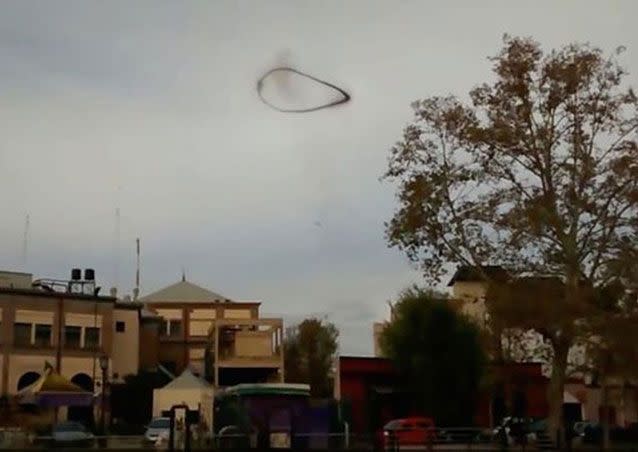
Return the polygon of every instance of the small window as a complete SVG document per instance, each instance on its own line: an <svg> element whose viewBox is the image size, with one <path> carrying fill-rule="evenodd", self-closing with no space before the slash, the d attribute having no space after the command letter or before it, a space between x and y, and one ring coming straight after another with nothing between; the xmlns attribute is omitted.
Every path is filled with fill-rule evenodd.
<svg viewBox="0 0 638 452"><path fill-rule="evenodd" d="M32 324L28 323L14 323L14 344L17 346L31 346L31 340Z"/></svg>
<svg viewBox="0 0 638 452"><path fill-rule="evenodd" d="M162 319L160 323L160 334L168 336L169 334L169 326L168 322L164 319Z"/></svg>
<svg viewBox="0 0 638 452"><path fill-rule="evenodd" d="M39 347L49 347L51 344L51 325L41 324L35 324L35 345Z"/></svg>
<svg viewBox="0 0 638 452"><path fill-rule="evenodd" d="M94 349L99 347L100 343L100 328L92 327L86 327L85 331L84 346L86 348Z"/></svg>
<svg viewBox="0 0 638 452"><path fill-rule="evenodd" d="M125 322L123 321L116 321L116 332L125 332Z"/></svg>
<svg viewBox="0 0 638 452"><path fill-rule="evenodd" d="M81 327L77 326L64 326L64 344L66 348L80 348L81 342Z"/></svg>

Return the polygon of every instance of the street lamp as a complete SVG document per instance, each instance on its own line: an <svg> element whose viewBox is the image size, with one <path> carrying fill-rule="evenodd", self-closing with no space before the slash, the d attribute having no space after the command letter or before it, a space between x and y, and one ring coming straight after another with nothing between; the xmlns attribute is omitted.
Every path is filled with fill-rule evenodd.
<svg viewBox="0 0 638 452"><path fill-rule="evenodd" d="M105 407L107 380L107 372L109 363L109 359L107 355L104 354L99 357L99 365L102 372L102 380L101 403L101 432L103 436L105 433Z"/></svg>

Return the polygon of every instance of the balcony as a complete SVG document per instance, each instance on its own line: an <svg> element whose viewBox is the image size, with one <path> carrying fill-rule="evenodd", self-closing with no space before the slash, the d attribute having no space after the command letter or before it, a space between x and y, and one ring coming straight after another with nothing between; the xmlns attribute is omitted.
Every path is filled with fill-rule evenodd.
<svg viewBox="0 0 638 452"><path fill-rule="evenodd" d="M231 321L217 322L215 336L218 342L218 358L217 363L218 367L279 368L282 364L282 321L278 319L253 319L239 321L235 320Z"/></svg>

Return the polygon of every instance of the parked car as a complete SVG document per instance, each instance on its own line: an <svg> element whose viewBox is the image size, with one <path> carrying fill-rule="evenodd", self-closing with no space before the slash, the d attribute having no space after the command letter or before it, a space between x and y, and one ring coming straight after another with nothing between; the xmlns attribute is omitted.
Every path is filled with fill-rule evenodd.
<svg viewBox="0 0 638 452"><path fill-rule="evenodd" d="M575 422L573 426L573 430L574 436L579 437L584 437L585 433L585 430L589 427L595 426L596 425L592 422L588 421L578 421L580 422Z"/></svg>
<svg viewBox="0 0 638 452"><path fill-rule="evenodd" d="M86 427L78 422L63 422L56 425L52 430L52 440L54 446L63 445L71 445L86 446L91 444L95 439L94 435L86 429Z"/></svg>
<svg viewBox="0 0 638 452"><path fill-rule="evenodd" d="M512 446L518 444L526 443L535 441L538 435L544 428L544 421L540 420L536 421L530 418L509 417L509 416L502 419L501 423L493 431L493 438L504 445Z"/></svg>
<svg viewBox="0 0 638 452"><path fill-rule="evenodd" d="M398 419L390 421L383 428L383 443L384 449L389 449L395 446L412 446L425 445L436 441L437 437L433 419L428 417L409 417L411 418Z"/></svg>
<svg viewBox="0 0 638 452"><path fill-rule="evenodd" d="M159 437L168 437L170 429L170 418L166 417L156 417L151 420L146 429L144 436L145 441L156 443Z"/></svg>

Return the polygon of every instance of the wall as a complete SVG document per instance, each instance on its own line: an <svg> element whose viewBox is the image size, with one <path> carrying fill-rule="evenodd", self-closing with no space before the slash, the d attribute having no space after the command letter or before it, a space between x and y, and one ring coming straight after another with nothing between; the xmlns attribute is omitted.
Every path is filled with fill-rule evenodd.
<svg viewBox="0 0 638 452"><path fill-rule="evenodd" d="M184 370L188 363L188 352L189 348L187 343L181 342L162 342L159 351L159 363L168 362L172 362L175 366L175 373L178 375Z"/></svg>
<svg viewBox="0 0 638 452"><path fill-rule="evenodd" d="M207 337L217 315L217 311L215 307L207 309L191 309L189 312L189 330L188 332L189 336Z"/></svg>
<svg viewBox="0 0 638 452"><path fill-rule="evenodd" d="M160 322L149 320L142 320L140 326L139 351L139 366L141 369L150 370L155 369L159 363L159 352L160 348L159 333Z"/></svg>
<svg viewBox="0 0 638 452"><path fill-rule="evenodd" d="M464 281L460 282L455 282L452 288L452 296L460 306L461 312L470 318L482 328L485 324L485 319L486 307L484 299L486 292L486 284L482 282L469 282Z"/></svg>
<svg viewBox="0 0 638 452"><path fill-rule="evenodd" d="M269 357L273 355L272 346L273 345L271 332L254 332L238 331L235 335L235 357Z"/></svg>
<svg viewBox="0 0 638 452"><path fill-rule="evenodd" d="M45 361L48 361L53 364L55 357L55 353L50 353L46 354L22 355L9 355L7 361L2 363L8 365L8 369L7 394L16 394L18 382L22 375L28 372L35 372L39 374L43 373Z"/></svg>
<svg viewBox="0 0 638 452"><path fill-rule="evenodd" d="M113 373L117 375L119 381L128 374L138 374L140 357L139 351L140 343L139 314L137 309L116 308L113 313L113 349L117 351L113 356ZM116 328L118 322L124 322L124 332L118 332Z"/></svg>
<svg viewBox="0 0 638 452"><path fill-rule="evenodd" d="M607 405L614 407L616 414L616 421L619 426L624 426L631 423L638 422L638 407L636 403L638 392L637 388L631 387L623 389L619 386L607 388ZM600 422L600 409L602 401L602 392L600 387L582 386L585 392L584 409L584 419L596 422Z"/></svg>
<svg viewBox="0 0 638 452"><path fill-rule="evenodd" d="M26 289L30 289L32 285L32 274L27 273L0 271L0 287L15 288Z"/></svg>
<svg viewBox="0 0 638 452"><path fill-rule="evenodd" d="M42 373L45 365L45 361L56 367L59 334L64 326L66 318L72 324L86 327L95 325L100 328L101 349L81 349L61 348L61 375L71 378L78 373L84 373L92 377L95 360L103 353L110 355L112 337L113 303L107 299L81 298L66 294L49 294L36 291L32 293L18 293L9 291L0 293L0 311L2 315L2 324L0 330L0 341L2 345L2 363L1 372L2 392L12 394L16 392L19 378L26 372ZM50 344L42 346L33 344L22 346L13 346L13 328L16 321L34 324L44 324L51 325L51 335ZM64 313L60 317L59 312L60 299L63 300ZM35 334L32 330L32 341Z"/></svg>
<svg viewBox="0 0 638 452"><path fill-rule="evenodd" d="M369 391L370 387L375 385L394 386L396 379L392 366L389 360L381 358L345 357L339 357L337 364L337 369L339 384L337 397L347 408L350 413L350 429L353 434L370 434L370 420L375 416L371 416L370 409ZM379 411L379 424L375 428L380 426L387 420L381 412L389 410L388 406L380 406Z"/></svg>
<svg viewBox="0 0 638 452"><path fill-rule="evenodd" d="M381 358L339 357L337 368L339 387L335 389L335 396L349 407L351 414L351 429L354 434L363 434L370 433L369 420L377 417L379 423L389 420L388 416L400 417L410 415L407 405L401 403L405 401L400 394L401 386L389 360ZM504 366L494 366L491 370L492 374L506 380L504 389L506 397L510 397L517 391L522 391L527 401L526 416L542 418L547 416L548 409L546 399L548 381L541 373L541 366L537 364L515 364ZM475 415L476 426L489 427L491 422L491 388L485 388L479 395L479 401ZM376 386L384 386L393 390L397 395L391 395L376 406L370 401L370 389ZM370 412L374 408L378 413Z"/></svg>
<svg viewBox="0 0 638 452"><path fill-rule="evenodd" d="M471 300L480 299L484 298L486 291L486 285L484 282L468 281L460 281L453 284L452 289L453 298L467 300Z"/></svg>

